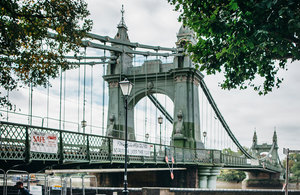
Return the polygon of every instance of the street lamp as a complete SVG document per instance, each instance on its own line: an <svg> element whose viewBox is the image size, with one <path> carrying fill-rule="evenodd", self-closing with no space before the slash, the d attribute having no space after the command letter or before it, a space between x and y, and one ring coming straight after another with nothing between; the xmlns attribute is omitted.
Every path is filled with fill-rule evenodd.
<svg viewBox="0 0 300 195"><path fill-rule="evenodd" d="M149 134L150 133L146 133L145 136L146 141L148 142Z"/></svg>
<svg viewBox="0 0 300 195"><path fill-rule="evenodd" d="M207 133L206 131L203 132L204 142L204 147L205 145L205 144Z"/></svg>
<svg viewBox="0 0 300 195"><path fill-rule="evenodd" d="M161 126L163 122L163 117L161 116L158 117L158 122L160 125L160 146L162 144L161 139Z"/></svg>
<svg viewBox="0 0 300 195"><path fill-rule="evenodd" d="M128 109L127 104L128 96L130 95L133 85L132 83L125 78L124 80L119 82L120 87L124 97L125 101L125 164L124 169L125 167L124 176L124 185L123 194L127 195L129 192L127 188L128 184L127 179L127 150L128 146L127 141L127 130L128 132L127 123L127 115Z"/></svg>

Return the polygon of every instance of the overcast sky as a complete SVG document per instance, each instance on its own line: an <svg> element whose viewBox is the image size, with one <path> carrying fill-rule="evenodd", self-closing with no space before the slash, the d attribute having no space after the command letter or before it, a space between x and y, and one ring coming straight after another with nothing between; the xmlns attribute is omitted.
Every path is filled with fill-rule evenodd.
<svg viewBox="0 0 300 195"><path fill-rule="evenodd" d="M280 88L265 96L260 96L251 89L241 91L237 90L226 91L217 86L222 79L222 75L210 76L206 76L205 80L220 110L228 124L242 145L250 146L254 130L256 129L259 143L267 142L271 144L274 127L276 127L278 136L279 152L282 153L282 147L288 147L294 149L300 149L299 141L300 129L300 66L300 61L288 65L288 71L283 71L279 74L283 75L284 81ZM88 7L91 13L91 17L94 22L93 32L102 35L114 36L116 32L116 27L120 20L120 13L121 5L124 4L125 12L125 21L128 27L130 40L134 42L171 47L175 47L176 35L181 25L177 20L179 13L175 12L173 7L168 4L166 0L131 0L126 1L122 0L102 1L88 0Z"/></svg>
<svg viewBox="0 0 300 195"><path fill-rule="evenodd" d="M300 127L300 89L299 85L300 81L300 64L299 61L288 65L288 71L281 71L280 74L285 79L280 88L265 96L260 96L250 88L242 91L238 90L234 90L228 91L220 89L219 84L222 80L222 75L205 76L205 81L224 118L234 134L243 146L251 147L254 129L256 129L259 143L271 143L275 126L276 127L278 138L279 152L282 158L282 148L287 147L293 149L300 149L299 143ZM117 26L120 21L121 15L120 11L123 3L125 10L125 22L128 28L129 39L133 42L137 42L156 46L175 47L176 35L181 25L177 20L179 13L175 12L172 6L168 4L166 0L113 0L109 1L99 0L88 0L88 8L91 13L90 17L94 23L92 33L107 36L114 37L117 31ZM94 90L94 105L93 112L93 116L86 116L92 119L94 124L101 126L102 122L102 109L101 105L102 89L102 65L94 68L94 87L100 90ZM68 91L67 102L65 106L68 113L66 120L77 120L77 109L73 106L77 104L76 96L77 78L77 70L73 70L75 73L68 73L66 88ZM33 115L46 116L46 90L34 90L34 106ZM52 82L53 87L50 90L50 112L56 114L49 117L58 118L59 107L52 102L59 102L59 79L56 80ZM16 95L11 94L11 99L18 104L21 110L28 113L28 106L27 102L28 90L24 89L23 92ZM88 50L88 55L102 55L101 51ZM149 123L156 123L156 117L148 116ZM90 108L90 104L87 104L87 112ZM76 128L76 124L67 128ZM146 115L140 114L141 119ZM87 71L89 75L90 67ZM19 103L20 100L25 103ZM79 111L82 112L82 106ZM105 122L107 117L105 113Z"/></svg>

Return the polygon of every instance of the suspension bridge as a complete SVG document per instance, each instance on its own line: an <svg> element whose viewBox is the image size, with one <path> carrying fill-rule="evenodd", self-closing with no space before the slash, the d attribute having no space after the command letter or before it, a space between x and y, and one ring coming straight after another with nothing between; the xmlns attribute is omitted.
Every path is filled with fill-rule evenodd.
<svg viewBox="0 0 300 195"><path fill-rule="evenodd" d="M118 83L126 78L134 84L128 103L128 137L130 142L128 163L130 168L138 169L142 172L152 171L158 176L160 171L165 170L171 163L174 171L178 170L178 176L164 184L168 186L175 186L209 188L216 188L216 178L222 168L238 169L252 173L251 179L255 178L260 179L261 175L269 174L273 181L278 181L282 168L278 156L277 135L274 131L272 144L258 144L256 132L253 137L253 144L249 152L242 146L229 127L217 106L205 83L203 74L198 71L184 47L187 42L195 42L194 34L189 28L182 26L177 35L176 47L172 48L135 43L130 41L122 10L122 17L115 37L102 36L90 33L82 43L82 56L66 56L70 64L74 64L76 68L61 72L59 79L51 80L46 89L28 87L17 92L6 93L11 98L22 97L27 93L19 110L1 110L2 118L0 125L0 160L1 170L5 173L10 170L23 170L31 173L48 171L72 169L85 172L89 169L98 169L98 171L121 169L124 162L124 154L122 150L125 125L124 101ZM235 153L225 153L224 149L236 150ZM49 32L49 37L55 38L55 34ZM158 185L162 181L157 180L152 185ZM262 152L266 153L265 157L260 157ZM180 181L183 177L187 178L185 182ZM157 120L159 117L163 118L158 124Z"/></svg>

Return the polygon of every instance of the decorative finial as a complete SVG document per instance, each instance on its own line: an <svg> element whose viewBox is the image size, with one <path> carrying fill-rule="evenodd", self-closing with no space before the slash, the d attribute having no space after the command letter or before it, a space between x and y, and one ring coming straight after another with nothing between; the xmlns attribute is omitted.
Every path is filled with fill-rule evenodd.
<svg viewBox="0 0 300 195"><path fill-rule="evenodd" d="M121 14L122 14L121 20L118 26L119 27L123 27L127 29L127 27L125 23L124 16L125 10L124 9L124 5L122 4Z"/></svg>
<svg viewBox="0 0 300 195"><path fill-rule="evenodd" d="M124 5L122 3L122 7L121 11L122 15L122 20L124 18L124 14L125 10L124 9Z"/></svg>
<svg viewBox="0 0 300 195"><path fill-rule="evenodd" d="M273 141L273 142L277 143L277 138L276 127L274 127Z"/></svg>
<svg viewBox="0 0 300 195"><path fill-rule="evenodd" d="M257 138L256 129L255 129L253 137L253 143L256 144L257 144Z"/></svg>

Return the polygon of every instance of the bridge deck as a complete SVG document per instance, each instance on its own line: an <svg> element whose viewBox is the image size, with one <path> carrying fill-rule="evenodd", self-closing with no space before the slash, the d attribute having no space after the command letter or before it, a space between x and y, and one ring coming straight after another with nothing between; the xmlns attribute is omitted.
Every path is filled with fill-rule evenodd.
<svg viewBox="0 0 300 195"><path fill-rule="evenodd" d="M6 122L0 122L0 164L2 168L6 170L19 167L33 171L43 170L47 167L69 168L73 168L77 166L81 166L108 167L106 168L118 167L124 163L124 155L114 153L114 140L121 140L115 138L67 131L12 123ZM242 169L253 168L275 171L280 173L280 168L267 163L255 166L251 166L244 157L233 156L224 154L219 150L207 149L201 149L179 148L171 146L135 141L130 141L133 143L145 145L151 149L148 155L129 155L129 166L136 167L166 167L165 157L167 156L170 161L174 157L174 166L178 167L195 166L217 166L234 167ZM45 152L35 152L32 147L33 137L34 133L51 135L57 139L57 150L52 153L45 148Z"/></svg>

